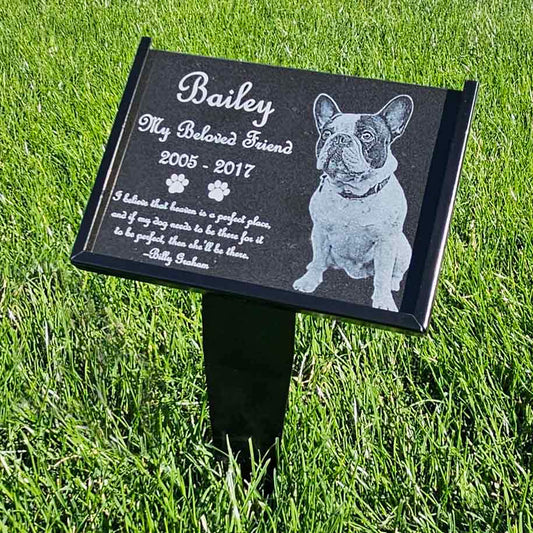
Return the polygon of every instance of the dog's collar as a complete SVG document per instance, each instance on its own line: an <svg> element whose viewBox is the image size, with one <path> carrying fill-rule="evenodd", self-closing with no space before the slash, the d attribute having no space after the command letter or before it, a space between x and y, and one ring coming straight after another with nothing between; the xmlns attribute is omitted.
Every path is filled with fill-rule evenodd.
<svg viewBox="0 0 533 533"><path fill-rule="evenodd" d="M346 199L362 199L377 193L387 184L390 178L390 175L386 177L386 178L369 189L363 194L359 195L347 192L343 190L337 194ZM324 182L328 176L326 173L321 176L321 182L319 188L321 192Z"/></svg>

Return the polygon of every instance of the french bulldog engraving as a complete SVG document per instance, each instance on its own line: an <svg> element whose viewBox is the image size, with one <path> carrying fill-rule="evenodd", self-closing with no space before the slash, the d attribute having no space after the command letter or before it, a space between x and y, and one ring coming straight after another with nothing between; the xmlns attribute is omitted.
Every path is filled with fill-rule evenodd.
<svg viewBox="0 0 533 533"><path fill-rule="evenodd" d="M319 136L316 146L317 169L322 171L321 182L310 200L309 209L313 225L311 236L313 259L307 266L307 272L293 283L294 290L311 293L323 282L323 273L329 268L342 269L355 280L373 276L372 307L393 311L398 310L391 291L397 291L411 260L412 249L402 230L408 208L405 194L395 175L398 163L391 151L391 144L404 133L412 114L414 105L410 95L400 95L389 101L377 114L342 113L332 97L321 93L314 101L314 117Z"/></svg>

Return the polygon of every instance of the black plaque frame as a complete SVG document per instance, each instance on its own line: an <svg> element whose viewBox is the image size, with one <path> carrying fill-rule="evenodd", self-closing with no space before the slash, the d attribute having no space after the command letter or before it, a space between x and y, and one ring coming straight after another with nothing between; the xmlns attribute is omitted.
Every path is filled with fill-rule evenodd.
<svg viewBox="0 0 533 533"><path fill-rule="evenodd" d="M127 145L129 128L128 122L134 114L133 110L142 92L143 70L150 51L151 39L144 36L140 43L97 176L70 258L75 266L87 270L176 287L243 297L282 306L293 311L336 316L355 322L371 323L375 326L396 329L413 333L424 333L428 327L446 240L478 87L476 81L467 81L462 91L450 91L446 102L422 207L419 229L416 237L412 263L406 283L404 303L398 313L316 296L277 289L240 281L225 279L102 255L92 252L92 243L100 222L102 199L111 189ZM422 248L423 254L417 253Z"/></svg>

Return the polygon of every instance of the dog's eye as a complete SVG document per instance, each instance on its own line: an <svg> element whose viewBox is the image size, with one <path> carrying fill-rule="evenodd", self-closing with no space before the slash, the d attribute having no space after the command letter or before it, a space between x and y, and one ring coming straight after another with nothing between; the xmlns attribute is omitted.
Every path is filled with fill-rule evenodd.
<svg viewBox="0 0 533 533"><path fill-rule="evenodd" d="M322 133L322 137L323 139L327 139L331 135L331 131L329 130L324 130Z"/></svg>
<svg viewBox="0 0 533 533"><path fill-rule="evenodd" d="M374 136L370 131L366 131L362 133L361 138L364 142L370 142L374 140Z"/></svg>

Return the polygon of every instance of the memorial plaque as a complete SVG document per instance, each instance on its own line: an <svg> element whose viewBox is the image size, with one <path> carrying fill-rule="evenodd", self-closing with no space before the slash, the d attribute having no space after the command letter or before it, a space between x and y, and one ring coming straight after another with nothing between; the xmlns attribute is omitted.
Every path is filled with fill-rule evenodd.
<svg viewBox="0 0 533 533"><path fill-rule="evenodd" d="M265 486L270 491L275 464L274 443L281 436L293 360L296 311L320 313L421 334L427 329L478 84L466 81L463 92L151 50L149 38L142 38L71 256L74 265L97 272L203 291L203 348L214 447L223 451L228 441L238 456L245 474L251 472L250 436L254 451L271 459Z"/></svg>
<svg viewBox="0 0 533 533"><path fill-rule="evenodd" d="M71 258L78 267L121 276L270 302L296 311L320 313L415 332L424 332L427 328L478 84L468 81L463 91L449 90L151 50L146 37L140 45Z"/></svg>

